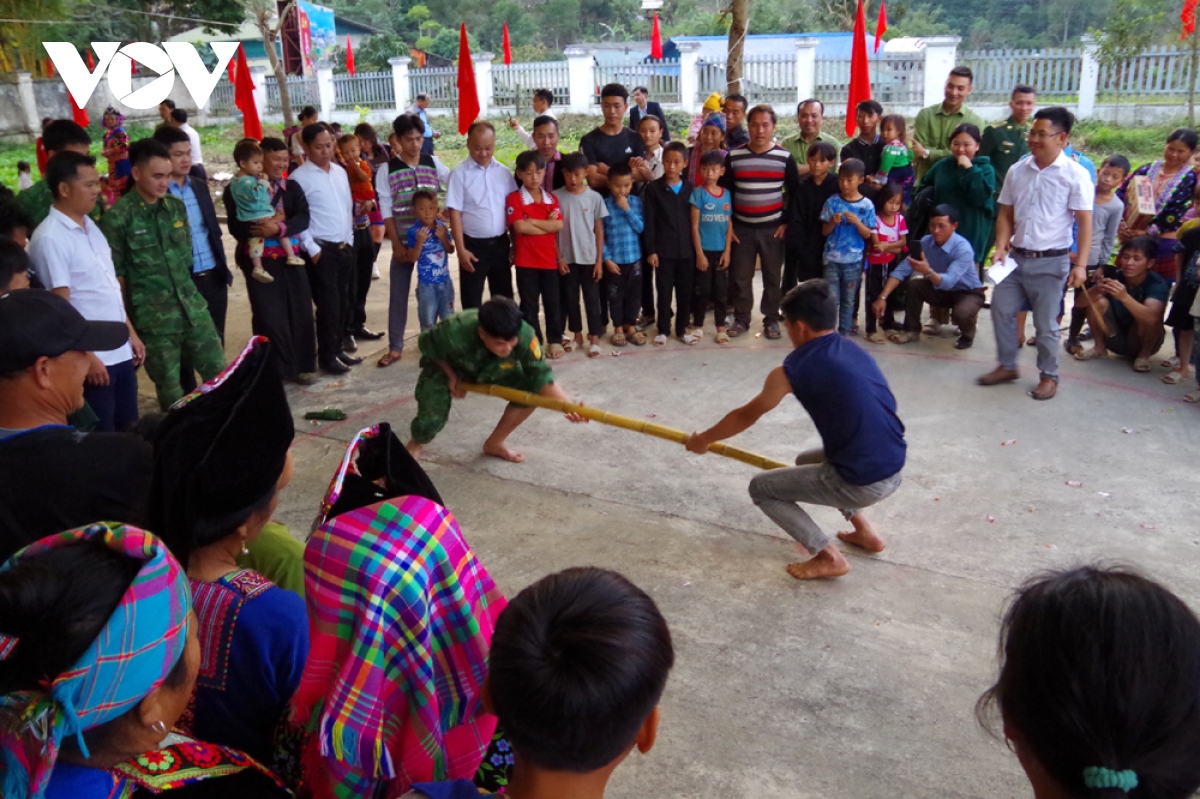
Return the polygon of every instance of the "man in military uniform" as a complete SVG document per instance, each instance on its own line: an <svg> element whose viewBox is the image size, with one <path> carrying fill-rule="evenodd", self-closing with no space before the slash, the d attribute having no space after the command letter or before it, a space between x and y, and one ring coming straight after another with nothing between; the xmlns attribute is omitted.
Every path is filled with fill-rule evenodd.
<svg viewBox="0 0 1200 799"><path fill-rule="evenodd" d="M162 144L150 138L135 142L128 151L132 167L133 189L117 202L104 217L100 225L111 247L115 272L122 286L133 325L145 344L145 369L155 384L160 407L165 411L184 395L180 383L180 359L184 354L206 382L216 376L225 366L223 348L205 302L191 279L193 260L191 234L183 201L167 194L171 171L170 154Z"/></svg>
<svg viewBox="0 0 1200 799"><path fill-rule="evenodd" d="M417 414L411 424L411 439L407 445L408 451L418 458L424 447L445 427L453 398L464 398L465 392L458 387L459 382L501 385L566 401L571 401L557 384L532 327L524 321L519 307L510 299L498 296L476 309L466 310L440 322L433 328L421 333L419 340L422 370L416 386ZM484 454L517 463L523 462L524 456L504 446L507 437L534 412L534 408L510 403L483 447ZM575 414L566 414L571 422L582 422L587 420Z"/></svg>
<svg viewBox="0 0 1200 799"><path fill-rule="evenodd" d="M1019 83L1013 89L1009 105L1012 113L1006 120L987 127L983 132L982 141L978 155L989 157L996 173L995 202L998 208L998 200L1005 176L1011 167L1028 154L1027 137L1030 126L1029 121L1035 109L1036 103L1035 88ZM994 225L986 249L991 249L995 241Z"/></svg>
<svg viewBox="0 0 1200 799"><path fill-rule="evenodd" d="M916 118L913 130L913 141L912 148L915 159L916 180L918 185L925 173L939 160L950 155L949 143L951 134L958 125L965 123L975 124L981 131L985 125L981 118L964 104L973 90L973 72L966 66L956 66L950 71L945 85L943 102L921 109Z"/></svg>
<svg viewBox="0 0 1200 799"><path fill-rule="evenodd" d="M42 130L42 140L49 159L62 151L71 151L86 155L90 154L91 139L85 129L71 120L61 119L52 121ZM35 228L48 216L56 199L44 178L17 195L17 202L27 213ZM88 216L98 224L103 214L102 203L98 202ZM27 232L32 235L32 229Z"/></svg>

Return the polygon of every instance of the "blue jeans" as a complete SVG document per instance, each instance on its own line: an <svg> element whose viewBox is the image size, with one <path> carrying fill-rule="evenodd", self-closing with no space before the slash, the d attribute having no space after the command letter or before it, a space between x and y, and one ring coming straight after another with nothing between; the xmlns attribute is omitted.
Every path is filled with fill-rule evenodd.
<svg viewBox="0 0 1200 799"><path fill-rule="evenodd" d="M422 330L432 328L439 320L448 318L454 314L454 287L452 279L448 278L440 283L432 284L418 283L417 289L418 309L419 322Z"/></svg>
<svg viewBox="0 0 1200 799"><path fill-rule="evenodd" d="M129 360L118 364L107 367L109 378L109 386L84 385L84 398L100 419L95 432L125 432L139 420L137 375L133 361Z"/></svg>
<svg viewBox="0 0 1200 799"><path fill-rule="evenodd" d="M854 320L855 300L863 271L863 262L859 261L845 263L830 261L824 262L824 279L830 284L833 295L839 303L839 315L838 332L843 335L848 335L853 325Z"/></svg>

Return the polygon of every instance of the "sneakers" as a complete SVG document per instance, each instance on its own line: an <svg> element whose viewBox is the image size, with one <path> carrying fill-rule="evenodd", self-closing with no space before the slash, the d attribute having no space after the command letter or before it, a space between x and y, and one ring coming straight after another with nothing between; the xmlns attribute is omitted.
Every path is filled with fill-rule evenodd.
<svg viewBox="0 0 1200 799"><path fill-rule="evenodd" d="M257 267L252 270L251 277L258 282L266 284L273 283L274 279L263 267Z"/></svg>

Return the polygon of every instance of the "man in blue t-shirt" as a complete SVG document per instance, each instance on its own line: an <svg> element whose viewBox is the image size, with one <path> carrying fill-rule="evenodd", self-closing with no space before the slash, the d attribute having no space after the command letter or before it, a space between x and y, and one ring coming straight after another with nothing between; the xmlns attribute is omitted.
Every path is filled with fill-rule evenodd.
<svg viewBox="0 0 1200 799"><path fill-rule="evenodd" d="M796 459L797 467L766 471L751 480L749 492L756 505L814 556L807 562L789 564L788 572L797 579L841 576L849 572L849 563L798 502L837 507L854 528L852 532L838 532L838 539L875 553L886 547L861 509L890 496L900 486L906 451L903 425L897 415L896 401L874 360L860 346L837 334L838 305L830 285L824 280L808 280L789 291L782 304L786 331L795 348L769 375L760 394L704 432L693 432L687 443L688 450L702 455L712 444L746 431L790 394L794 394L811 417L824 446L802 452Z"/></svg>

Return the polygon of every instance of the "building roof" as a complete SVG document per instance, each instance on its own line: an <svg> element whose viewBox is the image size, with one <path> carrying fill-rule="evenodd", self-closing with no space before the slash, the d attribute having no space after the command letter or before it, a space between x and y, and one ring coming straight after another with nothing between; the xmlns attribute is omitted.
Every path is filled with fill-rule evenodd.
<svg viewBox="0 0 1200 799"><path fill-rule="evenodd" d="M201 42L238 40L248 47L246 56L250 59L249 42L257 42L256 51L261 55L265 55L265 50L262 44L262 35L254 19L248 17L235 32L212 33L201 27L192 28L169 38L167 41L196 43ZM372 27L335 14L335 35L365 36L385 32Z"/></svg>
<svg viewBox="0 0 1200 799"><path fill-rule="evenodd" d="M811 38L817 41L816 54L818 58L831 59L851 58L853 34L849 32L813 32L790 34L750 34L745 37L743 57L748 58L765 56L790 55L795 54L795 42L800 39ZM716 36L678 36L664 43L664 57L668 59L679 58L678 43L691 42L700 43L699 58L711 62L723 62L727 59L728 36ZM868 44L873 50L873 32L867 31Z"/></svg>

